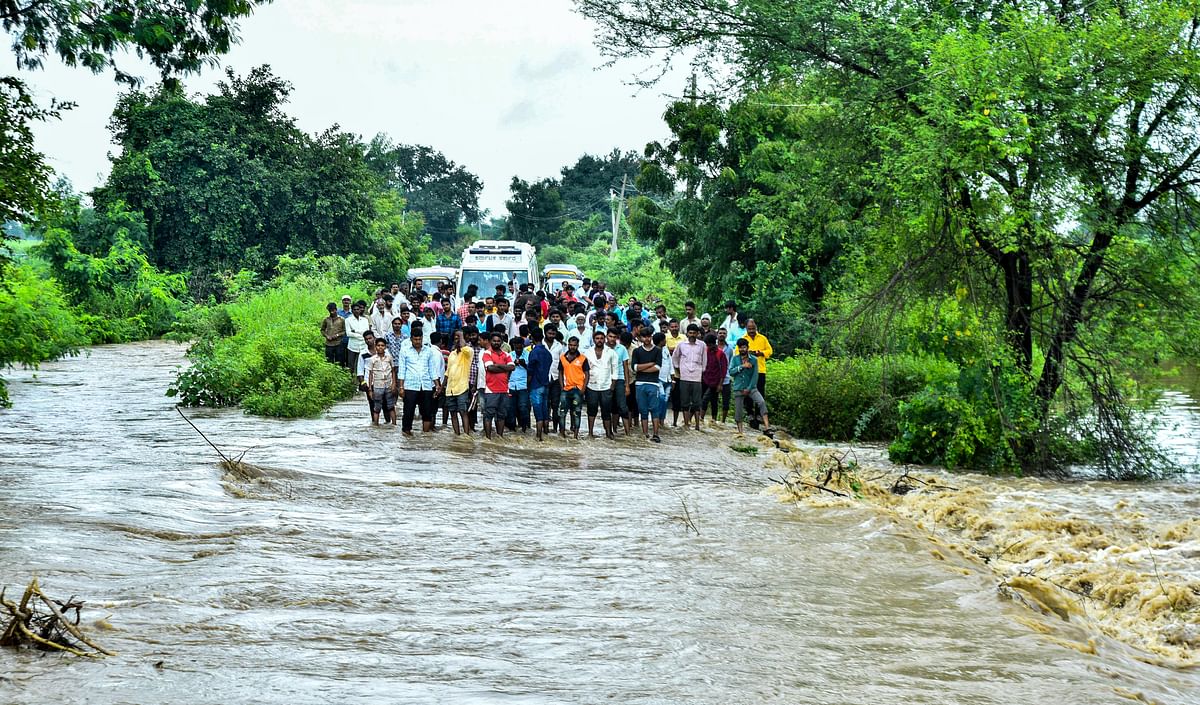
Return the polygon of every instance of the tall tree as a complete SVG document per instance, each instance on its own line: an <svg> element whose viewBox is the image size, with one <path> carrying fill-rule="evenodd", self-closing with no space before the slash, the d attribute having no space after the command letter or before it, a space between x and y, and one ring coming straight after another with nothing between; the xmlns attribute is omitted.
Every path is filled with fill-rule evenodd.
<svg viewBox="0 0 1200 705"><path fill-rule="evenodd" d="M243 78L229 72L214 94L197 101L185 96L181 88L165 84L152 92L133 91L120 99L110 126L121 151L104 186L93 192L98 208L121 200L145 216L151 253L158 265L174 270L217 271L245 266L261 270L268 269L280 253L314 250L319 254L343 254L362 250L368 228L375 215L375 178L365 163L364 147L352 136L332 128L314 137L301 132L284 109L291 85L271 73L269 67L259 67Z"/></svg>
<svg viewBox="0 0 1200 705"><path fill-rule="evenodd" d="M237 19L249 15L262 0L211 0L182 2L169 0L0 0L0 26L12 39L12 49L19 69L31 70L40 68L48 56L56 56L69 66L82 66L97 74L111 68L117 80L134 86L140 79L117 65L118 55L128 51L151 62L164 78L200 69L228 51L237 38ZM30 123L54 118L71 104L54 102L47 106L37 106L20 77L0 77L0 220L27 216L45 204L50 185L50 169L33 144Z"/></svg>
<svg viewBox="0 0 1200 705"><path fill-rule="evenodd" d="M1030 379L1043 425L1049 420L1070 367L1087 382L1098 410L1105 411L1118 388L1104 371L1113 359L1096 340L1107 311L1130 301L1129 252L1140 248L1148 212L1166 198L1195 202L1200 178L1200 131L1196 130L1200 82L1200 7L1190 0L1075 0L1064 2L977 0L939 5L907 0L882 6L857 0L630 0L619 3L577 0L578 9L597 23L600 47L615 57L692 54L698 68L734 66L725 86L787 82L801 89L791 105L797 112L827 105L845 118L845 130L864 129L874 148L860 164L887 193L877 196L888 226L879 228L874 254L900 253L903 280L931 271L984 271L974 284L1000 300L1000 324L1013 361ZM1106 431L1118 453L1126 451L1119 421ZM1040 454L1036 438L1020 454L1035 463Z"/></svg>
<svg viewBox="0 0 1200 705"><path fill-rule="evenodd" d="M506 237L540 246L553 243L554 233L567 221L567 212L559 189L560 185L557 180L549 178L534 182L527 182L514 176L510 185L511 197L505 202L508 213L504 228Z"/></svg>
<svg viewBox="0 0 1200 705"><path fill-rule="evenodd" d="M565 208L572 219L585 220L593 214L609 217L611 192L620 190L624 177L631 183L640 171L642 160L637 154L615 149L608 154L599 157L588 154L581 156L574 165L563 167L558 188Z"/></svg>
<svg viewBox="0 0 1200 705"><path fill-rule="evenodd" d="M387 187L397 191L407 200L409 209L422 213L435 246L455 240L457 226L466 223L476 223L483 217L478 203L483 184L476 175L447 158L442 153L427 146L395 144L382 133L370 140L366 153L367 163Z"/></svg>

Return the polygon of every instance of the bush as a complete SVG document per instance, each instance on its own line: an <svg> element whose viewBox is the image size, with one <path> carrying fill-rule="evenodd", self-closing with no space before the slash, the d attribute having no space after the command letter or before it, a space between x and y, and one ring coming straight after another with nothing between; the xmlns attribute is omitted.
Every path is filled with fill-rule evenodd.
<svg viewBox="0 0 1200 705"><path fill-rule="evenodd" d="M937 464L949 467L990 471L1019 469L1017 448L1037 435L1038 427L1031 379L998 361L983 360L962 368L956 380L945 380L926 388L909 400L899 404L899 434L889 448L889 458L895 462Z"/></svg>
<svg viewBox="0 0 1200 705"><path fill-rule="evenodd" d="M78 353L79 348L88 343L87 337L57 283L52 279L39 276L27 265L0 265L0 344L0 371L15 365L35 366L39 363ZM0 407L10 406L4 380L0 378Z"/></svg>
<svg viewBox="0 0 1200 705"><path fill-rule="evenodd" d="M102 258L78 250L66 229L50 228L34 252L48 262L52 273L75 306L77 317L91 343L112 343L146 339L161 335L170 329L179 313L184 309L183 296L186 291L186 281L183 275L162 273L150 263L142 249L120 231Z"/></svg>
<svg viewBox="0 0 1200 705"><path fill-rule="evenodd" d="M931 358L912 356L892 356L832 358L809 352L768 363L768 390L772 420L797 436L834 441L857 440L872 441L889 440L897 436L897 402L913 395L930 383L952 378L958 373L954 365Z"/></svg>
<svg viewBox="0 0 1200 705"><path fill-rule="evenodd" d="M353 377L340 367L326 363L318 328L328 303L339 299L344 286L302 275L257 291L248 291L235 302L206 306L183 318L174 335L195 341L188 354L194 365L180 373L167 395L179 397L179 403L188 406L241 406L250 413L288 418L316 416L336 402L351 397L355 390Z"/></svg>

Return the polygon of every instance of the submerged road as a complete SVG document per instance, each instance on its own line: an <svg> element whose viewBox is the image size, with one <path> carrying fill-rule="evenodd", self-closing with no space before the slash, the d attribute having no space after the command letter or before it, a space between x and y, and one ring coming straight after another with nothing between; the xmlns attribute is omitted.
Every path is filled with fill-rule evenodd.
<svg viewBox="0 0 1200 705"><path fill-rule="evenodd" d="M0 580L12 592L36 573L48 595L85 599L84 625L107 618L92 636L120 655L95 662L32 652L0 653L0 703L847 703L1112 703L1120 688L1165 703L1196 703L1195 676L1145 664L1118 649L1091 656L1052 644L1012 618L1019 607L998 599L993 581L952 571L919 539L865 509L799 509L771 496L762 462L729 451L727 430L669 434L660 447L632 440L581 442L455 439L447 432L405 441L395 430L371 428L363 401L346 402L315 420L265 420L230 410L188 412L211 438L262 468L255 479L223 478L212 450L176 415L163 391L183 357L180 345L156 342L91 348L89 355L10 375L14 409L0 412ZM685 503L698 533L681 522Z"/></svg>

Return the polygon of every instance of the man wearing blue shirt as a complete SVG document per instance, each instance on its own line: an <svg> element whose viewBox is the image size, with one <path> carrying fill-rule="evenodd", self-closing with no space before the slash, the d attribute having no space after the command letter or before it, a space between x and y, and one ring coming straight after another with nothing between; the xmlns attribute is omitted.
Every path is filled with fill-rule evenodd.
<svg viewBox="0 0 1200 705"><path fill-rule="evenodd" d="M549 415L548 394L550 379L550 372L553 360L550 352L544 344L544 331L536 328L530 331L531 347L528 353L527 365L529 396L536 424L537 441L542 441L548 431L547 427Z"/></svg>
<svg viewBox="0 0 1200 705"><path fill-rule="evenodd" d="M519 336L510 338L510 345L512 349L512 359L515 366L509 377L509 388L510 402L508 406L507 423L513 429L520 428L522 432L527 432L529 427L530 395L528 384L528 367L530 352L525 346L525 340Z"/></svg>
<svg viewBox="0 0 1200 705"><path fill-rule="evenodd" d="M410 346L404 346L400 360L397 364L397 380L403 400L403 417L402 430L406 436L411 436L415 408L420 408L423 432L431 432L434 419L433 403L435 394L440 393L442 366L441 353L424 344L423 327L414 324L410 332Z"/></svg>

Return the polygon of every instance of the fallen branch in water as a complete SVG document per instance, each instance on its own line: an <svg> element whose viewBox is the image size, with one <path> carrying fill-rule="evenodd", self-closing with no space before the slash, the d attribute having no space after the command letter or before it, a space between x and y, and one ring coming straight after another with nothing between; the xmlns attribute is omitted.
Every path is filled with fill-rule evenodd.
<svg viewBox="0 0 1200 705"><path fill-rule="evenodd" d="M5 600L5 589L0 589L0 605L8 612L9 618L0 637L0 645L13 648L28 647L66 652L77 656L92 657L115 654L89 640L78 627L83 602L75 600L74 596L65 602L54 600L43 594L35 577L25 590L19 604ZM48 612L39 610L35 597L47 608ZM66 614L74 610L74 622L67 618Z"/></svg>

